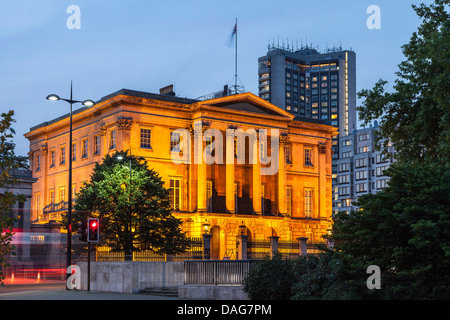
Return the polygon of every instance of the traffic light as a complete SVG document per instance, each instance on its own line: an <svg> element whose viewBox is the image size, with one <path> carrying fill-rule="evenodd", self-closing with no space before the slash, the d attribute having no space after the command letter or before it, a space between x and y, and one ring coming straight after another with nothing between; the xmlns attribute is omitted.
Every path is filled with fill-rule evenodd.
<svg viewBox="0 0 450 320"><path fill-rule="evenodd" d="M88 220L84 219L82 221L78 223L78 239L81 241L86 242L87 240L87 221Z"/></svg>
<svg viewBox="0 0 450 320"><path fill-rule="evenodd" d="M95 218L89 218L88 221L87 242L98 242L99 240L99 219Z"/></svg>

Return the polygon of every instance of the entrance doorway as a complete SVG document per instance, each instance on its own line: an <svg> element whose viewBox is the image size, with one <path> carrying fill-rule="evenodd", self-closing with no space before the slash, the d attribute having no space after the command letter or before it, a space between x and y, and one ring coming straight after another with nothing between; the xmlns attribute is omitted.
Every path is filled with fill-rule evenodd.
<svg viewBox="0 0 450 320"><path fill-rule="evenodd" d="M211 235L212 233L211 242L211 260L222 260L226 249L225 232L218 226L213 226L211 229Z"/></svg>

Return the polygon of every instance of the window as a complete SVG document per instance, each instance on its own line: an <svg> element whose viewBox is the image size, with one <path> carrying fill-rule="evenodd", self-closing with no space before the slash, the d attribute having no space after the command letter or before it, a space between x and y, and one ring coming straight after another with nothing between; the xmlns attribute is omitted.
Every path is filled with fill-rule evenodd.
<svg viewBox="0 0 450 320"><path fill-rule="evenodd" d="M385 179L381 179L383 180L377 180L376 183L376 188L378 189L382 189L386 187L387 185L387 181L389 180Z"/></svg>
<svg viewBox="0 0 450 320"><path fill-rule="evenodd" d="M36 171L40 171L41 162L41 158L40 155L36 155L36 163L35 167L36 167L35 171L38 172Z"/></svg>
<svg viewBox="0 0 450 320"><path fill-rule="evenodd" d="M100 154L100 135L95 135L94 138L94 155L96 155Z"/></svg>
<svg viewBox="0 0 450 320"><path fill-rule="evenodd" d="M339 171L340 172L344 172L349 171L349 163L342 163L341 165L340 163L338 167Z"/></svg>
<svg viewBox="0 0 450 320"><path fill-rule="evenodd" d="M62 210L64 206L65 198L65 187L60 187L59 190L59 197L60 209Z"/></svg>
<svg viewBox="0 0 450 320"><path fill-rule="evenodd" d="M111 150L116 148L116 130L114 129L110 131L110 137L109 150Z"/></svg>
<svg viewBox="0 0 450 320"><path fill-rule="evenodd" d="M388 170L388 166L383 166L381 167L377 167L376 170L376 175L379 176L384 176L384 172L387 168Z"/></svg>
<svg viewBox="0 0 450 320"><path fill-rule="evenodd" d="M65 156L66 150L65 146L61 146L63 147L60 147L60 165L66 164L65 163Z"/></svg>
<svg viewBox="0 0 450 320"><path fill-rule="evenodd" d="M284 148L285 156L285 160L287 164L292 164L292 157L291 146L285 146Z"/></svg>
<svg viewBox="0 0 450 320"><path fill-rule="evenodd" d="M312 157L312 148L305 148L304 151L304 155L305 165L308 166L313 166Z"/></svg>
<svg viewBox="0 0 450 320"><path fill-rule="evenodd" d="M359 183L355 185L355 190L358 194L358 192L363 192L367 191L367 183Z"/></svg>
<svg viewBox="0 0 450 320"><path fill-rule="evenodd" d="M206 191L207 207L207 211L209 212L213 212L212 209L212 181L207 181L206 187Z"/></svg>
<svg viewBox="0 0 450 320"><path fill-rule="evenodd" d="M342 159L351 157L352 156L352 152L350 151L346 152L343 152L342 155Z"/></svg>
<svg viewBox="0 0 450 320"><path fill-rule="evenodd" d="M81 158L87 158L88 156L88 142L87 138L85 138L81 140Z"/></svg>
<svg viewBox="0 0 450 320"><path fill-rule="evenodd" d="M56 158L56 154L55 150L51 150L50 153L50 168L56 167L55 166Z"/></svg>
<svg viewBox="0 0 450 320"><path fill-rule="evenodd" d="M349 176L347 173L346 175L342 175L338 176L338 180L339 184L342 184L349 183Z"/></svg>
<svg viewBox="0 0 450 320"><path fill-rule="evenodd" d="M170 179L170 201L172 210L176 211L180 211L181 209L181 178L174 178Z"/></svg>
<svg viewBox="0 0 450 320"><path fill-rule="evenodd" d="M343 140L342 143L343 148L345 146L351 146L352 144L352 140Z"/></svg>
<svg viewBox="0 0 450 320"><path fill-rule="evenodd" d="M338 192L339 195L341 196L345 195L349 195L350 193L350 187L339 187Z"/></svg>
<svg viewBox="0 0 450 320"><path fill-rule="evenodd" d="M376 162L379 163L387 162L387 160L383 154L377 154L376 157Z"/></svg>
<svg viewBox="0 0 450 320"><path fill-rule="evenodd" d="M55 203L55 193L54 189L53 189L49 191L49 204L52 205Z"/></svg>
<svg viewBox="0 0 450 320"><path fill-rule="evenodd" d="M363 158L359 159L356 159L355 162L355 168L357 168L366 167L367 165L367 158Z"/></svg>
<svg viewBox="0 0 450 320"><path fill-rule="evenodd" d="M264 214L265 210L264 211L265 195L265 186L263 185L261 185L261 213Z"/></svg>
<svg viewBox="0 0 450 320"><path fill-rule="evenodd" d="M367 171L365 170L363 171L356 171L355 174L355 178L356 180L360 180L367 179Z"/></svg>
<svg viewBox="0 0 450 320"><path fill-rule="evenodd" d="M39 212L41 208L41 194L39 193L35 193L35 195L36 203L35 201L36 209L35 207L36 212Z"/></svg>
<svg viewBox="0 0 450 320"><path fill-rule="evenodd" d="M72 161L76 161L76 142L73 142L72 145Z"/></svg>
<svg viewBox="0 0 450 320"><path fill-rule="evenodd" d="M74 205L76 198L76 184L72 184L72 202Z"/></svg>
<svg viewBox="0 0 450 320"><path fill-rule="evenodd" d="M363 134L359 135L359 141L362 141L369 140L369 134Z"/></svg>
<svg viewBox="0 0 450 320"><path fill-rule="evenodd" d="M180 147L181 139L181 134L178 132L174 132L171 132L171 137L170 148L171 152L181 152L181 145ZM142 145L142 130L149 130L147 129L142 129L141 132L141 147ZM148 144L146 145L150 145L150 141L148 140L147 139ZM149 134L151 135L151 131ZM143 138L146 139L148 138Z"/></svg>
<svg viewBox="0 0 450 320"><path fill-rule="evenodd" d="M267 145L267 141L261 140L260 138L259 143L259 148L260 158L261 162L266 162L268 160L268 156L267 151L268 150Z"/></svg>
<svg viewBox="0 0 450 320"><path fill-rule="evenodd" d="M305 189L304 192L305 211L305 217L310 218L312 215L312 198L313 190L311 189Z"/></svg>
<svg viewBox="0 0 450 320"><path fill-rule="evenodd" d="M152 149L151 144L151 129L147 129L141 128L140 131L140 146L141 148ZM171 147L172 145L172 140L171 142ZM172 148L171 149L172 151Z"/></svg>
<svg viewBox="0 0 450 320"><path fill-rule="evenodd" d="M286 187L286 211L287 215L291 216L292 214L292 187L288 187L287 189Z"/></svg>
<svg viewBox="0 0 450 320"><path fill-rule="evenodd" d="M369 152L369 147L367 146L363 146L365 147L359 147L359 150L358 148L359 153L365 153Z"/></svg>
<svg viewBox="0 0 450 320"><path fill-rule="evenodd" d="M342 207L350 207L351 205L351 199L343 199L342 202Z"/></svg>

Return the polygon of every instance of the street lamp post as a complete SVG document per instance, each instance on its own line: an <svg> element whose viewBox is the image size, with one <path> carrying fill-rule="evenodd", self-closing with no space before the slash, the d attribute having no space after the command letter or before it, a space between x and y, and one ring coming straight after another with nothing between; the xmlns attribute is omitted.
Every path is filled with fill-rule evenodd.
<svg viewBox="0 0 450 320"><path fill-rule="evenodd" d="M91 107L96 103L91 100L87 100L81 101L73 100L73 91L72 80L71 82L70 99L64 99L55 94L48 95L46 99L52 101L57 101L62 100L68 102L70 105L70 117L69 140L69 184L68 191L69 189L68 200L68 220L67 231L68 229L67 238L67 254L66 259L67 270L69 270L69 268L72 264L71 253L71 247L72 225L72 154L73 150L72 139L72 110L73 104L80 103L87 107ZM66 270L66 280L72 275L67 271Z"/></svg>

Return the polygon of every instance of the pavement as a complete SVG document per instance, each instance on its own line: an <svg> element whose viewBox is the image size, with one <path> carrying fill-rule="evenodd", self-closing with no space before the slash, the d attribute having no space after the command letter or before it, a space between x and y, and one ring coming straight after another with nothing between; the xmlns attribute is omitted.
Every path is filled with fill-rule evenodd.
<svg viewBox="0 0 450 320"><path fill-rule="evenodd" d="M20 284L6 284L0 288L0 300L181 300L176 297L169 297L144 294L128 294L90 291L70 290L66 290L64 282L57 282L34 283Z"/></svg>

